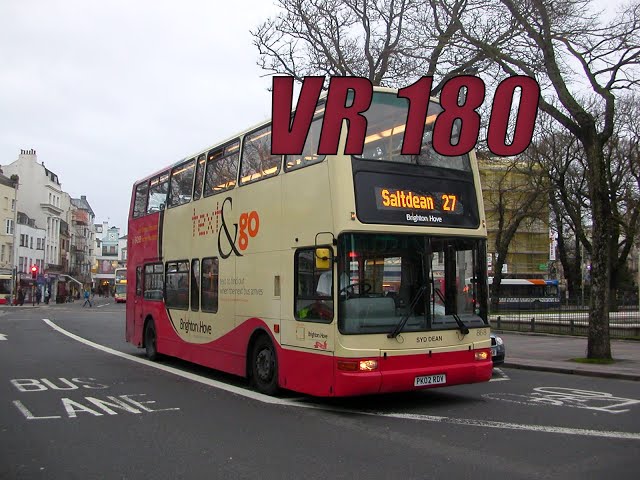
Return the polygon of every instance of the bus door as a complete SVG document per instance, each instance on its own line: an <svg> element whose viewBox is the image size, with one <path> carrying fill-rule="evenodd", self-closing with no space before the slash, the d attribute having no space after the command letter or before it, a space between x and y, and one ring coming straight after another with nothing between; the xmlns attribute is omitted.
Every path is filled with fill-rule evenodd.
<svg viewBox="0 0 640 480"><path fill-rule="evenodd" d="M294 265L295 272L294 277L295 281L294 302L295 329L288 329L288 334L282 336L282 343L321 352L334 352L334 328L333 323L337 317L335 310L335 298L339 287L334 288L337 273L333 259L333 252L331 247L310 247L298 249L295 254Z"/></svg>
<svg viewBox="0 0 640 480"><path fill-rule="evenodd" d="M127 322L127 329L131 328L132 332L127 331L127 338L133 337L131 343L138 345L142 345L143 331L142 333L143 325L143 276L143 267L140 265L136 267L135 282L135 292L133 300L133 318L132 322ZM130 305L128 301L126 305Z"/></svg>

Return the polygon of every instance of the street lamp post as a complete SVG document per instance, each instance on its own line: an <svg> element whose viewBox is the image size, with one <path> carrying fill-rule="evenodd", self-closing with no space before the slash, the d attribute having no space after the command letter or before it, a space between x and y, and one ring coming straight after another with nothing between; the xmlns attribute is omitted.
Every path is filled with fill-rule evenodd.
<svg viewBox="0 0 640 480"><path fill-rule="evenodd" d="M18 198L19 180L18 176L14 182L14 213L12 237L12 269L11 300L11 306L15 303L18 279L18 269L17 265L18 253L18 249L16 240L17 222L18 203L17 202Z"/></svg>

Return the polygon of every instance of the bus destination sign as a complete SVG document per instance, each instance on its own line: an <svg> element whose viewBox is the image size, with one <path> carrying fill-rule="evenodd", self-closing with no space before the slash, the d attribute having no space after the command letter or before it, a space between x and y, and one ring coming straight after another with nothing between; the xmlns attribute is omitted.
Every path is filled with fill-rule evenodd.
<svg viewBox="0 0 640 480"><path fill-rule="evenodd" d="M422 193L406 190L383 187L376 187L376 200L378 209L405 209L417 210L431 213L436 212L438 213L445 212L449 214L463 214L463 206L458 201L457 194L440 192L430 193Z"/></svg>
<svg viewBox="0 0 640 480"><path fill-rule="evenodd" d="M451 179L382 175L372 172L357 172L356 177L356 196L357 216L363 223L390 224L402 224L472 228L479 227L479 216L474 207L476 199L473 183Z"/></svg>

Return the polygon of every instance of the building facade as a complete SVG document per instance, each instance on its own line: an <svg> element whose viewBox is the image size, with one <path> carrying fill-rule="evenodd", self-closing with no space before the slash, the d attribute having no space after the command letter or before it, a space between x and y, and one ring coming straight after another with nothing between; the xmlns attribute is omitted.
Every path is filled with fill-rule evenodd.
<svg viewBox="0 0 640 480"><path fill-rule="evenodd" d="M491 159L478 157L488 234L487 253L487 264L490 277L495 273L494 268L497 258L496 240L500 233L504 236L512 226L517 226L511 239L502 269L503 278L549 278L549 264L554 258L550 258L555 252L550 249L550 210L544 187L533 183L530 169L513 159Z"/></svg>
<svg viewBox="0 0 640 480"><path fill-rule="evenodd" d="M12 221L8 213L2 210L3 196L7 196L8 205L11 205L11 194L3 189L3 181L0 177L0 216L4 216L4 228L0 233L7 232L4 236L0 236L0 249L4 242L6 251L9 247L7 242L10 236L17 239L12 244L12 259L7 250L7 269L16 268L20 273L32 259L38 266L38 273L42 274L43 290L49 292L53 301L62 302L79 293L82 288L93 288L92 267L95 262L95 232L93 228L95 215L85 196L75 199L63 191L59 177L42 163L38 163L36 150L22 150L17 160L2 167L6 177L17 178L17 187L13 196L16 212L24 215L24 222L16 226L17 220ZM22 254L17 253L20 234L23 240L28 238L28 249L31 250L31 238L34 243L34 252L28 253L24 250L27 246L20 246ZM0 263L0 275L4 264Z"/></svg>
<svg viewBox="0 0 640 480"><path fill-rule="evenodd" d="M120 258L121 254L120 247L120 230L117 226L109 227L108 222L102 222L104 223L95 225L96 233L98 240L98 250L96 255L97 267L97 273L95 274L96 282L96 288L99 294L110 295L115 285L115 269L122 266Z"/></svg>

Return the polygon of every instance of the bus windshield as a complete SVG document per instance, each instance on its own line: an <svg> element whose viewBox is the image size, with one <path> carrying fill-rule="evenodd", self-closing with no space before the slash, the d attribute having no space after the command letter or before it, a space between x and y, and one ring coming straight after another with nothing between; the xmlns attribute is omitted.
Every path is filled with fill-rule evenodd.
<svg viewBox="0 0 640 480"><path fill-rule="evenodd" d="M390 93L374 92L371 107L363 114L367 119L367 130L363 152L360 158L367 160L374 160L400 163L415 164L424 166L445 168L470 172L471 168L468 155L456 156L443 156L434 151L432 144L432 137L434 121L443 108L431 101L428 108L420 155L402 155L401 151L409 105L408 99L399 97ZM451 136L452 143L457 143L459 125L456 121Z"/></svg>
<svg viewBox="0 0 640 480"><path fill-rule="evenodd" d="M487 311L486 292L483 282L464 282L468 277L484 278L482 259L486 258L484 240L454 237L433 237L425 235L353 234L344 234L339 237L338 276L341 280L339 291L338 324L340 331L346 334L387 333L392 331L401 321L405 321L402 331L418 331L456 329L460 328L455 316L470 328L486 326Z"/></svg>

